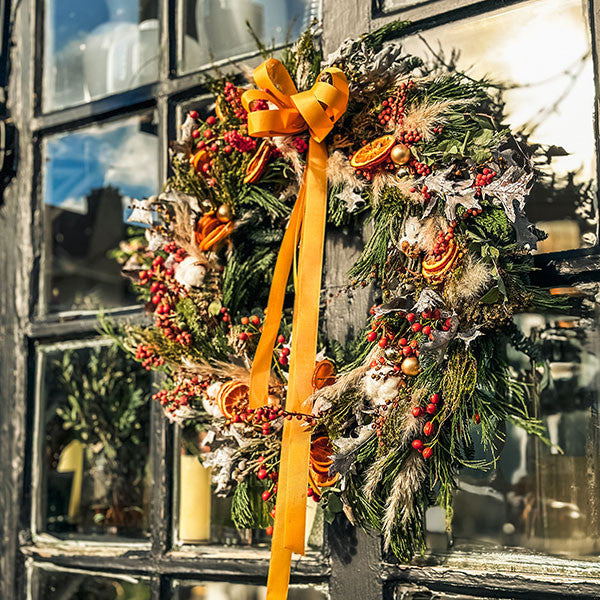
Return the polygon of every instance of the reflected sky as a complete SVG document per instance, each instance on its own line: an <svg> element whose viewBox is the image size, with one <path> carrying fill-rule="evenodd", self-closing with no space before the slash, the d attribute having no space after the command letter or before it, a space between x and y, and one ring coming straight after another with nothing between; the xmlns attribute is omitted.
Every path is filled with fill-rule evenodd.
<svg viewBox="0 0 600 600"><path fill-rule="evenodd" d="M158 186L157 166L158 162L158 142L156 134L145 130L137 116L127 120L108 125L94 126L76 132L51 136L45 142L44 203L80 214L87 213L87 198L91 190L112 186L119 189L123 199L124 211L131 204L131 198L140 198L156 194Z"/></svg>
<svg viewBox="0 0 600 600"><path fill-rule="evenodd" d="M43 105L45 110L51 110L85 102L154 81L158 76L159 30L157 0L94 0L90 2L78 2L74 0L46 0L44 7L44 90Z"/></svg>
<svg viewBox="0 0 600 600"><path fill-rule="evenodd" d="M247 27L246 22L250 24L256 35L268 45L272 43L279 45L297 38L310 24L312 19L320 17L320 0L227 0L182 0L183 16L185 27L185 36L180 42L180 68L186 72L212 62L257 50L255 42Z"/></svg>
<svg viewBox="0 0 600 600"><path fill-rule="evenodd" d="M43 180L45 259L43 295L51 311L107 309L132 304L133 298L126 281L120 274L120 266L109 254L127 235L126 221L132 210L132 199L139 199L156 194L158 190L158 141L156 126L150 114L101 125L95 125L72 132L50 136L44 140L44 167Z"/></svg>

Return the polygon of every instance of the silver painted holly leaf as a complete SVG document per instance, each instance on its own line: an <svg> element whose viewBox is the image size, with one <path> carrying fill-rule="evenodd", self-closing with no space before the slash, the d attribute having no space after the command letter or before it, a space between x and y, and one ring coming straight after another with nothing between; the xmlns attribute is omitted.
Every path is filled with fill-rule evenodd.
<svg viewBox="0 0 600 600"><path fill-rule="evenodd" d="M138 223L144 225L152 225L154 212L152 205L156 198L154 196L146 200L133 200L131 207L132 211L125 221L128 223Z"/></svg>
<svg viewBox="0 0 600 600"><path fill-rule="evenodd" d="M494 203L502 206L507 216L512 223L515 223L516 217L514 204L516 201L518 212L522 212L525 205L526 197L529 192L528 186L534 174L530 173L526 173L522 168L515 166L511 166L498 178L482 188L483 197L491 197Z"/></svg>
<svg viewBox="0 0 600 600"><path fill-rule="evenodd" d="M336 198L343 202L345 205L347 212L352 213L359 209L365 202L364 198L359 194L358 194L348 186L347 186L342 189L342 191L336 195Z"/></svg>
<svg viewBox="0 0 600 600"><path fill-rule="evenodd" d="M528 248L531 250L536 250L539 239L534 230L534 226L527 218L523 212L517 211L515 215L515 220L512 224L516 234L516 241L519 246Z"/></svg>
<svg viewBox="0 0 600 600"><path fill-rule="evenodd" d="M451 166L445 170L426 176L418 181L418 184L427 186L428 191L444 198L445 202L445 209L444 211L446 219L450 221L455 220L456 216L456 209L459 204L467 209L480 209L481 207L475 195L475 189L471 180L467 180L455 181L448 179L448 175L455 169L454 165ZM423 218L429 216L436 204L436 198L432 197L425 209L423 214Z"/></svg>
<svg viewBox="0 0 600 600"><path fill-rule="evenodd" d="M444 301L435 291L429 288L426 288L422 290L416 303L411 307L411 312L418 313L444 306Z"/></svg>
<svg viewBox="0 0 600 600"><path fill-rule="evenodd" d="M348 472L354 463L354 459L356 452L375 436L375 432L370 425L363 425L358 430L358 435L355 437L344 437L338 438L335 442L337 451L333 458L333 463L330 468L330 472L338 472L343 475Z"/></svg>

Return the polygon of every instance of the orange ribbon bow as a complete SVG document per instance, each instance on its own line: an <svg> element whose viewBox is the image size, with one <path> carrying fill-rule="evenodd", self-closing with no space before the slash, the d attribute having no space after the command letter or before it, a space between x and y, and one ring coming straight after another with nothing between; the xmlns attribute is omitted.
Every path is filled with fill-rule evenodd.
<svg viewBox="0 0 600 600"><path fill-rule="evenodd" d="M252 409L267 404L272 356L281 320L286 286L299 244L288 386L286 402L286 411L311 413L312 375L315 365L327 200L327 150L324 140L346 109L349 93L346 76L338 68L329 68L322 72L314 86L310 90L299 93L283 64L274 59L268 59L254 71L254 81L260 89L246 91L242 97L243 106L248 112L248 129L250 136L261 137L297 134L308 129L310 136L304 179L279 251L272 281L262 335L255 356L251 374L249 404ZM287 597L292 553L304 554L304 546L310 441L310 432L296 419L284 421L275 521L268 582L267 600L281 600ZM274 109L252 112L252 102L266 99Z"/></svg>

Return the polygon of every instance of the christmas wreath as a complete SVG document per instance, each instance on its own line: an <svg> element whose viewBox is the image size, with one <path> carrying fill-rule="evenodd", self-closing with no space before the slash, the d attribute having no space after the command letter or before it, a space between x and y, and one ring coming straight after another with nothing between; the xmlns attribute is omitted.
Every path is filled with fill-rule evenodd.
<svg viewBox="0 0 600 600"><path fill-rule="evenodd" d="M385 548L404 561L425 549L424 514L429 505L440 504L451 518L456 477L463 466L486 467L471 460L472 430L477 427L483 444L493 449L507 420L542 438L543 426L528 413L530 386L508 363L507 345L529 354L534 362L542 359L511 319L516 313L561 308L564 300L531 283L532 252L544 234L528 222L523 208L535 174L534 149L503 125L502 103L488 83L405 54L395 38L405 24L397 23L345 43L324 61L310 31L278 60L267 58L254 75L258 90L227 77L207 81L215 99L210 115L190 111L171 147L172 175L160 196L136 202L129 220L147 226L121 245L123 267L152 316L152 324L106 328L146 368L165 372L164 387L154 395L171 421L203 433L201 461L211 468L217 494L232 495L232 518L238 527L275 527L270 589L285 592L292 551L303 552L306 496L326 505L328 515L343 511L351 521L382 533ZM365 329L344 348L317 329L318 312L326 304L321 294L322 230L327 225L357 234L367 225L372 232L341 293L371 285L380 300L365 317Z"/></svg>

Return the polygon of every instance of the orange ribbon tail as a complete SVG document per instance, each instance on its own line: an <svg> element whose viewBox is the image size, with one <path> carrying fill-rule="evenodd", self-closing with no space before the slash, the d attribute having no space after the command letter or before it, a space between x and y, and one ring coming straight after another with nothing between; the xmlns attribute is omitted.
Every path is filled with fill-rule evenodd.
<svg viewBox="0 0 600 600"><path fill-rule="evenodd" d="M326 215L327 185L327 151L324 140L346 108L349 94L346 78L342 71L334 68L324 71L311 90L299 93L284 66L276 59L268 59L255 70L254 79L260 90L251 90L244 93L242 101L248 113L248 129L250 135L261 137L296 134L308 129L311 136L303 182L281 245L273 276L262 334L254 359L250 381L249 404L252 409L267 404L269 382L273 352L281 321L286 287L298 245L298 273L295 292L288 387L285 408L289 412L311 413L312 376L315 366ZM310 445L310 432L298 419L284 420L274 531L267 590L267 600L284 600L287 596L292 553L304 554L304 545ZM276 109L252 112L252 103L259 99L266 100Z"/></svg>

